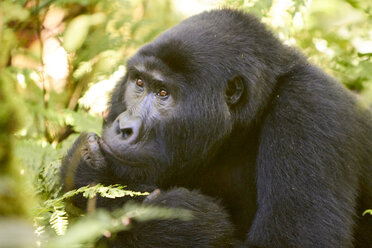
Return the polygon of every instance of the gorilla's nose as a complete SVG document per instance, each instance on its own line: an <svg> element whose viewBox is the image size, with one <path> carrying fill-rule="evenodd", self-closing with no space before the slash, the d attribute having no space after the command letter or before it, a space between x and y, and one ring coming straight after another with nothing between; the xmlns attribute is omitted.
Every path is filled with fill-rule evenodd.
<svg viewBox="0 0 372 248"><path fill-rule="evenodd" d="M140 118L138 118L128 117L124 115L120 115L115 124L116 130L117 133L121 135L122 139L126 140L128 142L132 142L136 140L138 138L141 127L141 122Z"/></svg>

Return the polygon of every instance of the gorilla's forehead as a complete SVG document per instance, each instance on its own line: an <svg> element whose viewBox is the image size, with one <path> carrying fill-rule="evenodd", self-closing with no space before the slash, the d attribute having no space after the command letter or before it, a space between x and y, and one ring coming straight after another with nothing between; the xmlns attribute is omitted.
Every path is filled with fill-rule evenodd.
<svg viewBox="0 0 372 248"><path fill-rule="evenodd" d="M165 71L161 70L161 68L159 68L159 64L156 65L158 66L152 66L156 64L146 61L140 61L142 62L130 64L128 67L128 72L129 72L133 71L135 75L137 73L141 74L141 76L145 75L145 76L150 78L153 80L157 81L164 82L168 81L167 78Z"/></svg>
<svg viewBox="0 0 372 248"><path fill-rule="evenodd" d="M175 39L168 39L164 40L157 40L141 48L138 52L133 58L133 61L141 62L147 68L145 69L153 70L157 68L164 72L171 73L169 72L185 74L191 72L196 72L197 68L197 59L194 55L196 51L191 47L186 45L183 41Z"/></svg>
<svg viewBox="0 0 372 248"><path fill-rule="evenodd" d="M232 58L238 49L230 52L230 44L234 41L234 37L241 36L241 30L245 25L237 25L231 12L217 12L211 11L190 18L175 26L163 33L150 43L142 47L132 59L137 61L146 60L150 61L149 57L157 58L168 68L174 72L186 74L191 72L195 74L201 69L208 69L209 65L215 67L218 62L226 61ZM221 23L219 19L222 15L230 15ZM147 67L152 65L149 62ZM219 25L215 26L218 21Z"/></svg>
<svg viewBox="0 0 372 248"><path fill-rule="evenodd" d="M173 67L171 61L164 60L150 49L149 52L142 53L142 48L140 51L129 60L128 59L127 66L128 72L133 70L138 72L141 74L145 74L150 75L152 79L159 81L169 81L169 78L178 78L183 75L183 71L177 70Z"/></svg>
<svg viewBox="0 0 372 248"><path fill-rule="evenodd" d="M194 81L199 78L214 78L214 82L226 80L235 74L244 73L239 70L248 66L253 60L248 58L262 50L262 43L263 41L255 38L257 31L252 23L258 24L256 19L236 11L226 11L210 11L190 18L184 21L160 35L152 42L144 46L129 60L128 65L142 65L145 69L160 72L167 76L173 74L180 75L190 82ZM263 26L260 32L264 32L265 28ZM270 39L269 33L267 38Z"/></svg>

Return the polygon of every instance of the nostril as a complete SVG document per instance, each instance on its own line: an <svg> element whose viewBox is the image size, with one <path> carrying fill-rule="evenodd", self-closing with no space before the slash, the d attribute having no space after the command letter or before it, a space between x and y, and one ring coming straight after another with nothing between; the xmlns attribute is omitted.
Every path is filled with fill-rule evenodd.
<svg viewBox="0 0 372 248"><path fill-rule="evenodd" d="M124 139L126 139L130 137L133 133L133 129L131 128L123 128L125 129L121 129L121 132Z"/></svg>

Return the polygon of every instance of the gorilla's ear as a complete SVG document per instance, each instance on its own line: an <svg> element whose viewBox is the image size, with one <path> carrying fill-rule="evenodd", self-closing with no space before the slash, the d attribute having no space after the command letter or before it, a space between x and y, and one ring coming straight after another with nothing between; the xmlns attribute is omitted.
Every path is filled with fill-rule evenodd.
<svg viewBox="0 0 372 248"><path fill-rule="evenodd" d="M237 103L240 99L243 94L244 90L244 85L243 78L240 76L235 76L228 82L225 91L225 95L226 103L230 106L231 106Z"/></svg>

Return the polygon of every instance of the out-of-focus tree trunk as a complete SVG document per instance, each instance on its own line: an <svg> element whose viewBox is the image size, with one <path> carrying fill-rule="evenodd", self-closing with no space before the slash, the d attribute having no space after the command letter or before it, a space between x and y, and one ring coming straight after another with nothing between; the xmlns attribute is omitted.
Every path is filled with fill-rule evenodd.
<svg viewBox="0 0 372 248"><path fill-rule="evenodd" d="M0 70L0 147L0 216L22 216L27 215L29 211L28 202L24 200L22 186L24 184L21 180L20 173L21 175L21 169L17 167L13 160L13 156L12 152L13 148L13 138L11 134L15 131L19 123L17 116L17 107L13 101L16 97L12 89L14 79L4 70Z"/></svg>
<svg viewBox="0 0 372 248"><path fill-rule="evenodd" d="M13 154L13 138L12 134L19 125L18 114L18 107L13 100L17 98L12 88L14 85L14 80L8 72L0 68L0 247L12 247L19 248L34 247L36 244L31 221L30 222L31 211L34 207L32 197L25 192L30 190L26 188L22 178L22 168L14 161Z"/></svg>

